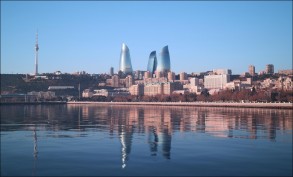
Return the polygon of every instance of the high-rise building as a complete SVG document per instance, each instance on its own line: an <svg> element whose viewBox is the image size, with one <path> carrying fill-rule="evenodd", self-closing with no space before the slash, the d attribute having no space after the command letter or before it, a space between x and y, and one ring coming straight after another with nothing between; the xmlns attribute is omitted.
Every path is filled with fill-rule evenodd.
<svg viewBox="0 0 293 177"><path fill-rule="evenodd" d="M130 53L129 49L126 44L123 43L122 46L120 58L120 69L119 67L120 71L121 71L125 74L132 74L132 70L133 71L131 62Z"/></svg>
<svg viewBox="0 0 293 177"><path fill-rule="evenodd" d="M267 75L268 74L274 74L274 65L272 64L267 64L266 67L265 71Z"/></svg>
<svg viewBox="0 0 293 177"><path fill-rule="evenodd" d="M163 47L161 52L160 55L160 56L157 61L157 67L156 71L162 72L165 73L169 72L171 70L170 63L170 57L169 53L168 46L164 46L166 47Z"/></svg>
<svg viewBox="0 0 293 177"><path fill-rule="evenodd" d="M183 73L180 73L180 80L187 80L187 74L185 72L181 72Z"/></svg>
<svg viewBox="0 0 293 177"><path fill-rule="evenodd" d="M133 85L134 81L132 75L128 75L125 79L125 83L127 88L128 88Z"/></svg>
<svg viewBox="0 0 293 177"><path fill-rule="evenodd" d="M152 78L151 77L151 72L150 71L146 71L144 74L144 79Z"/></svg>
<svg viewBox="0 0 293 177"><path fill-rule="evenodd" d="M151 75L152 73L153 75L157 67L157 62L156 51L152 51L150 54L148 64L147 71L150 71Z"/></svg>
<svg viewBox="0 0 293 177"><path fill-rule="evenodd" d="M110 69L110 75L113 76L114 74L114 68L112 66Z"/></svg>
<svg viewBox="0 0 293 177"><path fill-rule="evenodd" d="M190 85L193 86L199 86L199 79L197 78L190 78Z"/></svg>
<svg viewBox="0 0 293 177"><path fill-rule="evenodd" d="M155 72L156 78L160 78L163 77L163 72L159 71L157 71Z"/></svg>
<svg viewBox="0 0 293 177"><path fill-rule="evenodd" d="M38 52L39 48L38 43L38 32L36 33L36 37L35 52L35 75L38 75Z"/></svg>
<svg viewBox="0 0 293 177"><path fill-rule="evenodd" d="M167 79L168 77L168 81L172 81L175 80L175 73L170 71L169 70L168 75Z"/></svg>
<svg viewBox="0 0 293 177"><path fill-rule="evenodd" d="M256 75L255 74L255 66L251 65L249 65L249 74L252 76Z"/></svg>
<svg viewBox="0 0 293 177"><path fill-rule="evenodd" d="M113 75L112 78L112 85L111 83L112 87L119 87L119 79L118 75Z"/></svg>

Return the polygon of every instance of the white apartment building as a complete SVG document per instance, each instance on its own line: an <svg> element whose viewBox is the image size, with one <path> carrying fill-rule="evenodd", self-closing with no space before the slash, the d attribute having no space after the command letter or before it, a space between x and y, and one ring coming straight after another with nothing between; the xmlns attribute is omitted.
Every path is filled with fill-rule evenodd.
<svg viewBox="0 0 293 177"><path fill-rule="evenodd" d="M227 83L230 82L230 75L224 74L220 74L222 75L210 75L204 76L204 88L211 89L224 89Z"/></svg>

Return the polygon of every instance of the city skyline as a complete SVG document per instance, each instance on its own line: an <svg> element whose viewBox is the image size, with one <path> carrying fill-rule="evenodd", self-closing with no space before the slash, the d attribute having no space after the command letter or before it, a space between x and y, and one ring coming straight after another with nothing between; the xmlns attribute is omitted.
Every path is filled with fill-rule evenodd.
<svg viewBox="0 0 293 177"><path fill-rule="evenodd" d="M132 70L146 70L148 63L150 52L156 50L160 51L161 47L168 45L171 53L172 70L176 73L187 72L200 72L220 68L232 69L234 74L241 74L248 71L249 65L254 65L256 73L265 70L267 64L273 64L275 72L282 69L291 69L292 63L292 1L272 2L158 2L6 2L1 2L1 73L35 73L35 35L38 30L38 42L40 46L38 65L38 73L45 73L58 71L72 73L78 71L85 71L89 73L109 73L110 67L114 67L115 74L118 70L120 47L122 43L126 43L131 51ZM153 13L149 13L149 9L153 9Z"/></svg>

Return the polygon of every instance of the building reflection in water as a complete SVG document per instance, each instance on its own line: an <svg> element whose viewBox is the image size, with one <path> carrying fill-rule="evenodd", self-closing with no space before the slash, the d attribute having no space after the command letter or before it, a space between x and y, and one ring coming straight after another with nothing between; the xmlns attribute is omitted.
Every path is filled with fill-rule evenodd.
<svg viewBox="0 0 293 177"><path fill-rule="evenodd" d="M156 156L158 151L158 136L156 128L152 126L150 126L148 130L148 141L150 149L151 155L152 156Z"/></svg>
<svg viewBox="0 0 293 177"><path fill-rule="evenodd" d="M125 168L126 166L127 161L129 160L129 156L131 151L132 140L133 132L133 127L128 127L123 125L119 125L118 130L119 137L121 145L121 156L122 168Z"/></svg>
<svg viewBox="0 0 293 177"><path fill-rule="evenodd" d="M171 149L172 141L176 141L171 135L177 132L183 132L204 133L214 137L223 138L267 139L271 141L278 141L277 132L292 130L292 110L264 109L242 108L208 108L202 107L198 108L194 107L162 106L120 106L116 105L108 106L86 105L54 105L50 106L5 106L1 107L1 124L10 124L13 122L20 124L35 124L39 130L52 130L58 134L58 130L74 130L87 131L87 127L102 132L109 132L111 138L118 138L121 144L121 154L122 168L126 167L127 162L130 158L132 143L137 141L137 135L142 134L146 139L146 145L150 152L150 156L156 156L161 155L167 159L171 159ZM34 158L37 160L38 151L37 146L37 132L34 128ZM31 126L30 128L24 126L11 126L14 130L19 128L33 130ZM1 130L6 131L9 127L5 126L1 126ZM57 138L60 136L53 136Z"/></svg>

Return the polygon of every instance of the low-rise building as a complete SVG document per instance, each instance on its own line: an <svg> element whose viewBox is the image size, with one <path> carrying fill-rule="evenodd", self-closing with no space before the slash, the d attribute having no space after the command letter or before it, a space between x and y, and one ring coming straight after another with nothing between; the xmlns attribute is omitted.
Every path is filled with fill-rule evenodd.
<svg viewBox="0 0 293 177"><path fill-rule="evenodd" d="M91 91L89 90L91 89L85 89L82 93L82 97L87 98L91 98L93 96L93 92Z"/></svg>
<svg viewBox="0 0 293 177"><path fill-rule="evenodd" d="M126 96L130 95L129 90L126 88L117 88L113 89L104 89L94 90L94 92L93 96L104 96L106 97L111 96L113 97L118 96Z"/></svg>
<svg viewBox="0 0 293 177"><path fill-rule="evenodd" d="M55 97L55 92L49 91L45 92L41 91L40 92L32 91L33 92L28 92L27 95L30 96L35 96L38 100L41 99L49 100L55 98L56 96Z"/></svg>
<svg viewBox="0 0 293 177"><path fill-rule="evenodd" d="M61 90L70 89L74 89L74 86L50 86L49 85L48 90Z"/></svg>

